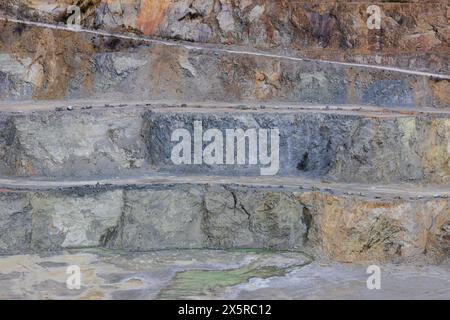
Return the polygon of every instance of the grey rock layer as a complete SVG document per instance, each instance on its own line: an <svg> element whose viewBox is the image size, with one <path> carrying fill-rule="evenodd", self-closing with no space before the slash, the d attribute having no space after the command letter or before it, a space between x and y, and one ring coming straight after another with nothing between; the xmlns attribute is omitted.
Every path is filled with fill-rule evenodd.
<svg viewBox="0 0 450 320"><path fill-rule="evenodd" d="M339 261L347 262L365 260L388 261L408 261L437 263L450 257L450 210L448 198L424 197L413 199L367 197L352 195L335 195L332 190L298 190L291 188L271 188L244 186L233 186L229 184L196 184L193 180L192 184L166 185L152 185L137 187L82 187L48 190L24 191L2 190L0 197L0 254L52 251L76 247L103 247L133 251L178 248L254 248L304 250Z"/></svg>
<svg viewBox="0 0 450 320"><path fill-rule="evenodd" d="M450 123L447 117L421 115L383 116L379 117L368 114L323 113L305 112L272 113L261 111L252 112L186 112L180 111L176 113L160 112L149 112L146 116L146 128L145 133L148 152L151 163L167 171L182 173L191 172L231 174L260 174L261 165L174 165L171 156L175 143L167 143L175 129L184 128L190 131L193 138L194 121L201 121L204 132L209 129L220 129L225 141L226 129L280 129L280 175L306 174L326 177L343 181L377 182L412 181L429 181L445 183L450 179ZM210 143L204 142L204 148Z"/></svg>
<svg viewBox="0 0 450 320"><path fill-rule="evenodd" d="M136 111L121 112L121 110L112 110L102 113L85 111L81 112L48 112L32 114L25 116L2 116L3 120L0 124L2 133L0 137L1 141L0 153L3 159L1 167L4 174L23 175L55 175L72 176L119 173L127 169L139 169L145 161L145 145L140 136L140 131L142 127L142 120L140 112Z"/></svg>

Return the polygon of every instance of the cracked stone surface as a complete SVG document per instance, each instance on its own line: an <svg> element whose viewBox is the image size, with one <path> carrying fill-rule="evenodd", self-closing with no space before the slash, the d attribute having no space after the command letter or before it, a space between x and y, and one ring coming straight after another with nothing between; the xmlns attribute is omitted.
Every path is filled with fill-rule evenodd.
<svg viewBox="0 0 450 320"><path fill-rule="evenodd" d="M81 3L82 15L81 23L86 28L126 33L130 32L164 38L185 40L193 42L219 44L236 44L255 47L266 50L292 51L304 57L395 66L438 71L448 73L450 36L449 15L450 9L448 1L432 1L432 5L418 1L384 2L376 3L381 9L381 30L371 30L367 29L367 9L372 1L286 1L252 0L235 2L230 0L211 1L207 0L147 0L129 1L109 0L107 1L85 1ZM1 3L0 8L4 14L28 20L55 23L66 23L68 16L66 10L69 5L78 1L65 1L41 0L37 1L9 0Z"/></svg>
<svg viewBox="0 0 450 320"><path fill-rule="evenodd" d="M450 299L450 5L448 1L381 1L382 29L367 30L367 1L177 0L63 0L2 0L0 10L0 299ZM260 165L174 165L171 159L173 130L184 128L192 134L194 121L201 121L204 129L280 129L280 167L276 176L260 176ZM366 267L375 263L381 267L382 290L368 290ZM67 266L80 266L83 280L80 290L67 289ZM81 27L67 27L68 5L81 5Z"/></svg>
<svg viewBox="0 0 450 320"><path fill-rule="evenodd" d="M446 117L439 119L434 116L408 115L404 114L391 117L386 114L371 115L363 111L353 114L343 113L271 112L264 110L236 112L232 110L188 110L184 108L170 113L163 109L152 110L144 116L146 120L145 126L146 140L150 162L165 171L183 173L196 173L237 175L259 175L261 166L241 165L174 165L171 157L174 143L170 144L172 132L180 128L187 129L194 138L194 121L202 121L203 132L209 129L220 129L225 142L225 129L232 128L253 129L280 128L280 166L279 175L301 175L324 176L330 179L349 182L354 181L371 183L380 182L411 181L421 182L425 181L446 184L450 176L448 144L450 131L450 123Z"/></svg>
<svg viewBox="0 0 450 320"><path fill-rule="evenodd" d="M400 71L394 68L373 67L287 58L241 50L235 51L222 47L206 46L200 49L188 44L172 43L150 43L135 39L100 36L90 33L31 26L18 27L18 23L2 21L3 32L0 41L0 53L4 58L0 59L0 100L103 99L135 100L156 99L169 99L237 102L246 101L287 102L325 104L354 104L396 107L432 107L447 108L450 104L447 93L450 86L449 76L424 74L411 71ZM23 67L30 70L46 70L42 79L37 71L32 74L11 70L11 64L18 65L24 61L31 63Z"/></svg>
<svg viewBox="0 0 450 320"><path fill-rule="evenodd" d="M381 290L368 290L366 285L368 264L343 264L315 261L301 252L282 252L266 251L176 250L139 253L125 253L92 249L88 250L67 251L51 255L36 255L0 256L0 298L5 299L216 299L450 299L450 277L448 265L432 266L418 266L385 264L381 265ZM67 278L67 266L79 265L81 273L81 289L68 289L66 284Z"/></svg>
<svg viewBox="0 0 450 320"><path fill-rule="evenodd" d="M0 235L1 253L45 252L75 247L101 247L131 251L176 248L254 248L303 250L341 262L376 261L427 263L438 263L448 259L450 250L450 210L448 196L411 197L413 190L405 199L387 190L385 195L358 195L340 194L326 186L321 190L314 186L310 189L300 190L292 187L236 186L229 184L214 183L214 178L202 185L194 177L186 184L170 183L138 186L131 180L128 186L97 185L93 187L83 186L30 191L1 190L0 227L9 231Z"/></svg>
<svg viewBox="0 0 450 320"><path fill-rule="evenodd" d="M151 171L159 171L174 174L245 175L260 175L260 165L174 165L171 158L172 151L177 142L171 142L171 136L175 129L186 128L193 138L193 121L202 121L203 132L212 128L221 130L223 136L228 128L257 129L279 128L280 132L280 163L277 175L284 176L289 175L319 177L336 181L374 183L415 182L422 184L448 184L450 177L450 115L446 112L431 111L422 113L412 112L397 112L390 110L377 111L356 106L352 109L318 108L295 109L267 107L263 109L241 104L242 108L232 106L221 108L212 103L200 104L196 107L182 107L177 103L164 105L157 103L141 105L130 104L110 105L86 109L87 103L75 105L75 110L36 110L27 111L28 105L15 110L24 112L5 112L0 115L0 172L5 176L81 177L135 174ZM38 105L49 108L44 102Z"/></svg>
<svg viewBox="0 0 450 320"><path fill-rule="evenodd" d="M60 112L30 115L30 117L5 117L2 124L4 141L2 149L5 161L2 166L7 167L11 163L11 168L5 168L5 171L18 175L32 175L38 172L43 175L53 175L58 172L62 173L66 176L119 173L128 169L139 169L145 161L145 143L140 137L142 125L142 119L138 110L126 114L116 110L102 114L91 114L87 111L82 113L72 114Z"/></svg>

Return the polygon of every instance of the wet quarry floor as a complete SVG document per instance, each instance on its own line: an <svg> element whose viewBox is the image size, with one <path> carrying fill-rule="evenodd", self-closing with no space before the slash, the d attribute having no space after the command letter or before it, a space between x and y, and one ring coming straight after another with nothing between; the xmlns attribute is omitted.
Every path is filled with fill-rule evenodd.
<svg viewBox="0 0 450 320"><path fill-rule="evenodd" d="M370 263L348 264L315 261L308 255L300 252L249 250L168 250L139 253L125 253L96 249L68 250L59 254L0 256L0 299L450 299L450 268L448 263L439 266L381 265L380 290L367 288L367 280L370 274L365 273ZM80 288L74 277L78 275L77 268L80 272Z"/></svg>

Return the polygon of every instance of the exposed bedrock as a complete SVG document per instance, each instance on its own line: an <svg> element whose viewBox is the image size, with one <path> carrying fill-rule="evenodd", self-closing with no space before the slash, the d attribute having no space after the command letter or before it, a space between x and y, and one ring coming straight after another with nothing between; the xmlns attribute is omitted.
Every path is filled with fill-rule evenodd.
<svg viewBox="0 0 450 320"><path fill-rule="evenodd" d="M194 142L194 122L201 121L204 133L209 129L219 129L222 133L224 144L223 152L225 160L227 151L234 152L226 149L226 129L257 129L258 140L262 139L260 129L278 128L280 133L279 151L280 161L279 175L305 174L316 176L324 176L342 181L376 182L421 181L447 183L450 178L450 152L449 148L450 122L447 116L439 117L423 115L400 116L390 115L380 116L358 113L270 112L259 111L251 112L184 112L179 109L176 113L158 112L150 112L145 115L146 125L144 132L150 163L170 172L183 172L235 174L260 174L262 165L214 165L209 164L197 165L174 165L171 157L175 143L167 143L175 129L184 128L189 130ZM251 143L246 137L245 143L247 148ZM203 142L204 150L211 142ZM252 143L254 149L257 143Z"/></svg>
<svg viewBox="0 0 450 320"><path fill-rule="evenodd" d="M272 189L218 185L194 185L187 185L134 188L78 188L61 190L23 191L3 190L0 196L0 230L7 231L0 233L0 252L5 253L57 250L65 248L104 247L137 251L168 248L270 248L304 250L339 261L356 261L365 260L390 261L439 262L449 257L450 243L450 206L448 198L426 198L413 200L399 199L380 199L346 195L336 195L323 191L296 191L288 189Z"/></svg>
<svg viewBox="0 0 450 320"><path fill-rule="evenodd" d="M276 101L329 104L355 104L400 107L450 107L448 95L450 84L449 79L392 70L315 61L286 59L272 56L228 52L214 48L196 49L182 45L144 44L138 41L107 37L84 33L25 26L18 24L1 22L3 31L0 37L0 99L19 100L36 99L40 100L76 98L87 99L126 99L130 100L157 99L173 99L189 101Z"/></svg>
<svg viewBox="0 0 450 320"><path fill-rule="evenodd" d="M207 43L233 44L251 46L266 50L291 50L305 57L353 62L359 62L438 71L447 73L449 69L449 49L450 45L449 6L448 1L440 0L428 2L416 1L387 2L359 1L283 1L261 0L234 1L226 0L149 0L127 1L112 0L80 1L76 0L60 1L42 0L36 1L8 0L0 3L0 10L12 17L28 20L46 22L55 24L67 22L69 15L66 10L72 3L81 7L81 23L85 28L105 30L123 33L133 32L150 36ZM367 26L368 15L367 8L375 4L381 8L381 30L369 30Z"/></svg>
<svg viewBox="0 0 450 320"><path fill-rule="evenodd" d="M25 115L5 116L0 123L2 127L0 154L3 160L0 166L4 174L24 176L29 175L40 175L83 176L119 173L127 169L140 169L146 161L144 140L141 136L142 120L141 112L135 109L131 110L118 109L105 112L92 112L88 111L72 112L47 112Z"/></svg>
<svg viewBox="0 0 450 320"><path fill-rule="evenodd" d="M197 173L215 175L261 175L261 168L271 167L261 162L261 156L277 150L270 143L274 128L279 129L279 170L272 173L278 175L303 175L347 182L408 182L448 184L450 177L450 121L447 114L408 114L367 112L361 111L323 110L319 112L304 110L271 110L267 109L249 110L210 108L180 108L154 105L149 107L139 106L106 107L81 110L78 105L74 111L38 111L22 114L4 114L0 122L0 172L5 176L34 176L79 177L132 174L152 170L156 170L174 174ZM193 126L196 122L202 125L201 137L210 129L218 129L224 142L217 150L223 150L223 164L209 164L206 160L199 164L174 164L172 153L179 140L172 141L172 135L176 129L186 129L190 134L188 145L194 144ZM244 133L249 129L255 131L255 140L245 139L245 164L226 164L227 153L237 150L238 144L234 142L232 150L226 147L226 129L242 129ZM257 146L262 137L262 129L269 129L267 153ZM257 164L249 164L249 147L250 143L259 152ZM202 159L210 142L200 141ZM193 159L195 150L192 146L189 158Z"/></svg>
<svg viewBox="0 0 450 320"><path fill-rule="evenodd" d="M274 249L308 253L317 257L341 262L374 261L422 264L449 261L450 255L450 7L448 1L377 3L382 9L381 30L367 30L367 1L173 0L102 1L5 0L0 2L0 255L57 252L72 248L108 249L131 252L167 249ZM67 28L67 7L72 4L80 5L82 28ZM173 161L181 138L173 133L182 132L186 141L181 165ZM242 130L242 135L227 145L230 130ZM261 150L262 135L268 133L268 150ZM263 175L263 170L273 166L275 176ZM8 21L8 16L29 22ZM53 25L32 24L34 20Z"/></svg>

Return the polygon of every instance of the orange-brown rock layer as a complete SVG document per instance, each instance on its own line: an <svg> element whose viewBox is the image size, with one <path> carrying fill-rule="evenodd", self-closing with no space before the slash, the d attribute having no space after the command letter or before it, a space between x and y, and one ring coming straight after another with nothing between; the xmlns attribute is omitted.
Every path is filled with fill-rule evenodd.
<svg viewBox="0 0 450 320"><path fill-rule="evenodd" d="M427 107L446 108L450 106L447 92L450 80L440 76L381 68L288 58L265 54L226 50L222 48L205 46L201 49L182 44L164 44L127 38L25 25L2 21L0 37L0 99L24 100L29 99L61 99L65 98L138 100L153 99L169 99L203 101L261 101L330 104L354 104L393 107Z"/></svg>
<svg viewBox="0 0 450 320"><path fill-rule="evenodd" d="M303 56L313 58L387 65L437 71L447 73L450 68L450 6L447 0L394 2L380 1L321 1L249 0L244 1L222 0L147 0L129 1L107 0L88 1L68 0L63 3L59 1L44 0L36 1L10 0L0 5L0 9L14 17L51 22L66 22L68 15L65 10L69 4L74 3L80 5L82 13L82 22L85 27L109 30L120 32L132 31L152 36L200 42L247 45L267 50L293 50ZM368 29L367 22L370 15L367 11L368 7L375 4L381 8L381 29Z"/></svg>

